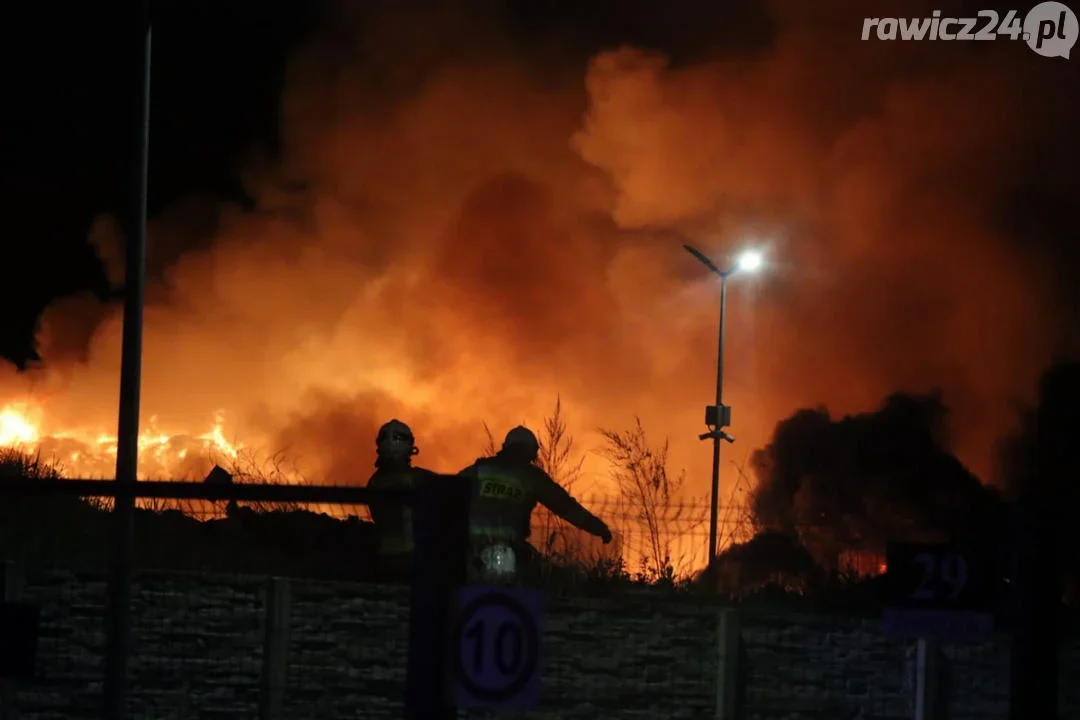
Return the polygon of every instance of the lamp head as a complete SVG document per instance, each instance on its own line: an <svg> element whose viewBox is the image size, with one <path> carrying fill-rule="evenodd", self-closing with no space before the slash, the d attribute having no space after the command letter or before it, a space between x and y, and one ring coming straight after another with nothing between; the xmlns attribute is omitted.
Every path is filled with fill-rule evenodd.
<svg viewBox="0 0 1080 720"><path fill-rule="evenodd" d="M735 267L738 272L743 273L753 273L759 271L764 264L764 258L762 252L755 250L745 250L737 257Z"/></svg>

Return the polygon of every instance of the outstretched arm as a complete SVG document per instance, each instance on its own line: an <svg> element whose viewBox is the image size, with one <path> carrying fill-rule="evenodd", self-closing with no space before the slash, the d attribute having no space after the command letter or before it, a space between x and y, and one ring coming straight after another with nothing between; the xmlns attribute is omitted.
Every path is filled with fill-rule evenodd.
<svg viewBox="0 0 1080 720"><path fill-rule="evenodd" d="M611 535L610 531L605 523L586 509L548 475L542 471L537 474L536 491L538 500L552 512L576 527L590 534L601 538L606 543L611 541Z"/></svg>

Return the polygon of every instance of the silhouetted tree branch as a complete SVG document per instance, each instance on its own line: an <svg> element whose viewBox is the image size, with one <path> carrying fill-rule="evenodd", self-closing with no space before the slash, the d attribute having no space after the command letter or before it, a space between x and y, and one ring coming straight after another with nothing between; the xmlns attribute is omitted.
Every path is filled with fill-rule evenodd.
<svg viewBox="0 0 1080 720"><path fill-rule="evenodd" d="M584 455L576 452L573 437L569 432L563 414L561 397L557 396L552 414L545 418L540 435L541 450L535 463L572 495L575 486L581 478ZM561 556L566 559L583 561L580 532L545 508L539 506L533 516L533 528L537 535L543 539L544 544L543 551L550 556Z"/></svg>
<svg viewBox="0 0 1080 720"><path fill-rule="evenodd" d="M483 427L486 438L485 444L481 451L481 457L491 457L496 454L498 447L494 436L487 422L485 420Z"/></svg>
<svg viewBox="0 0 1080 720"><path fill-rule="evenodd" d="M674 537L669 524L671 512L686 477L682 472L672 478L667 469L669 444L666 439L659 447L654 448L650 446L640 419L636 416L634 426L626 431L601 430L605 443L602 453L613 465L612 474L620 496L630 507L635 519L641 523L646 534L648 547L643 559L647 572L654 580L672 575L672 548Z"/></svg>

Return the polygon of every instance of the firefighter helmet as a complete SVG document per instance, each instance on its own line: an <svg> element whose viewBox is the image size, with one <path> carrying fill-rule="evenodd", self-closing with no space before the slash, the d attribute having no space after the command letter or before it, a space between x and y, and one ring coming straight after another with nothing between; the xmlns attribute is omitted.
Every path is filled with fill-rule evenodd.
<svg viewBox="0 0 1080 720"><path fill-rule="evenodd" d="M396 419L392 419L379 429L376 441L377 453L380 458L403 460L417 454L419 450L415 445L413 433L408 425Z"/></svg>
<svg viewBox="0 0 1080 720"><path fill-rule="evenodd" d="M530 430L523 426L517 426L509 431L504 440L503 447L503 451L513 449L517 452L524 454L533 459L537 456L540 448L539 442L535 434Z"/></svg>

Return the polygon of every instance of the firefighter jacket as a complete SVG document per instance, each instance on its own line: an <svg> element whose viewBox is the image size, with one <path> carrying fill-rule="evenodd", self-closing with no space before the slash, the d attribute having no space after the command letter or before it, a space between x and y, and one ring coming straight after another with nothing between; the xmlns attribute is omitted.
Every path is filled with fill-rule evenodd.
<svg viewBox="0 0 1080 720"><path fill-rule="evenodd" d="M584 508L575 500L543 470L533 465L510 460L500 453L492 458L482 458L459 474L471 480L473 485L470 512L470 533L474 541L506 541L514 544L526 542L529 536L531 514L538 502L557 515L585 532L599 536L608 531L603 522Z"/></svg>
<svg viewBox="0 0 1080 720"><path fill-rule="evenodd" d="M398 502L372 501L369 507L379 540L379 553L384 556L398 556L412 554L414 547L413 509L407 504ZM369 480L368 487L375 489L388 489L399 490L415 488L424 476L434 475L431 471L406 465L384 465L379 467Z"/></svg>

